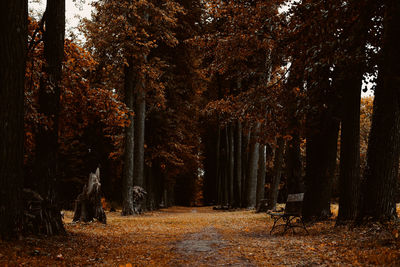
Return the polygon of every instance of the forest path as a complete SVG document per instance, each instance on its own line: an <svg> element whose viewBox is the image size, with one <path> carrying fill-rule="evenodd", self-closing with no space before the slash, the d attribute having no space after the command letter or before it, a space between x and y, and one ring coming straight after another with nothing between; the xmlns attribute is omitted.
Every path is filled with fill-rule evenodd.
<svg viewBox="0 0 400 267"><path fill-rule="evenodd" d="M391 241L384 232L367 229L348 229L344 227L334 227L334 220L315 224L308 227L309 236L302 232L270 235L269 230L272 225L271 219L265 214L247 210L229 211L216 211L209 207L190 208L186 207L172 207L136 216L122 217L119 212L107 212L107 225L96 222L86 223L72 223L73 212L66 210L64 221L67 232L67 236L49 237L27 237L22 240L8 242L0 241L0 266L155 266L191 267L204 266L330 266L400 266L400 243Z"/></svg>
<svg viewBox="0 0 400 267"><path fill-rule="evenodd" d="M232 256L226 254L226 249L232 249L233 245L222 237L213 226L203 228L201 231L185 235L176 245L178 257L171 262L171 265L178 266L256 266L251 264L250 260L244 257Z"/></svg>

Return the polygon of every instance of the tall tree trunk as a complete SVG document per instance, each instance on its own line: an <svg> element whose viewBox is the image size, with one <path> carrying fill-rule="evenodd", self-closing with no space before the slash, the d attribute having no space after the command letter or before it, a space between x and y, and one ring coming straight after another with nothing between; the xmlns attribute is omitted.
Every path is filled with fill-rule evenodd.
<svg viewBox="0 0 400 267"><path fill-rule="evenodd" d="M244 135L242 146L242 178L241 182L242 186L241 191L241 201L242 199L241 205L242 207L246 207L247 203L246 204L247 198L247 179L249 167L249 156L251 131L251 127L249 123L250 122L246 122L245 126L243 129L243 137Z"/></svg>
<svg viewBox="0 0 400 267"><path fill-rule="evenodd" d="M280 136L277 140L277 146L275 150L274 163L273 175L270 190L268 205L268 209L271 210L276 210L276 206L279 192L279 186L281 178L282 172L283 159L285 142L283 138Z"/></svg>
<svg viewBox="0 0 400 267"><path fill-rule="evenodd" d="M218 177L217 173L218 155L217 137L218 136L216 124L210 123L205 125L206 129L202 138L202 142L204 145L205 152L204 155L204 182L203 186L204 204L207 205L212 204L216 204L217 198L217 177Z"/></svg>
<svg viewBox="0 0 400 267"><path fill-rule="evenodd" d="M343 114L342 116L340 146L340 173L339 180L340 196L339 205L338 222L352 221L356 217L359 197L360 173L360 113L361 91L363 72L352 72L354 73L346 72L352 75L347 75L343 81L343 95L342 102L343 106L342 110ZM357 65L351 65L353 70L360 69Z"/></svg>
<svg viewBox="0 0 400 267"><path fill-rule="evenodd" d="M228 127L227 125L228 133L227 131L228 141L229 150L228 157L229 155L228 164L228 175L229 179L228 183L229 191L229 206L233 206L234 200L234 162L235 158L234 156L235 152L234 141L234 127L232 122Z"/></svg>
<svg viewBox="0 0 400 267"><path fill-rule="evenodd" d="M24 85L27 39L27 29L28 5L27 0L16 0L12 1L2 1L0 5L1 11L0 19L1 25L5 25L0 42L0 98L2 102L0 106L0 219L0 238L8 238L17 236L21 229L23 212L21 191L23 184L23 161L24 153L23 149L24 139Z"/></svg>
<svg viewBox="0 0 400 267"><path fill-rule="evenodd" d="M337 152L337 144L339 125L339 121L333 117L333 109L332 107L322 113L308 119L306 154L306 190L303 205L303 216L305 220L309 220L314 219L319 220L328 219L331 215L330 204L333 178L335 173Z"/></svg>
<svg viewBox="0 0 400 267"><path fill-rule="evenodd" d="M365 53L365 48L368 30L370 29L370 22L374 8L365 6L360 10L360 17L353 26L351 30L352 39L348 48L350 59L346 60L343 65L338 67L339 77L339 82L338 86L341 92L342 98L341 120L340 165L339 187L340 191L339 210L337 221L338 224L353 221L356 217L358 212L360 195L360 184L361 180L360 173L360 114L361 90L366 62ZM358 1L354 0L349 3L355 5L363 4L366 5L366 1Z"/></svg>
<svg viewBox="0 0 400 267"><path fill-rule="evenodd" d="M65 15L65 0L48 0L44 17L45 24L44 41L44 55L46 63L44 69L48 76L46 80L42 78L39 90L39 112L45 115L51 124L49 127L41 127L36 134L36 155L35 166L36 170L35 174L37 183L36 186L40 195L46 199L49 203L49 215L51 222L47 222L49 226L43 227L46 234L51 235L65 232L61 219L60 208L57 203L58 169L58 142L60 95L60 84L62 80L62 63L64 55Z"/></svg>
<svg viewBox="0 0 400 267"><path fill-rule="evenodd" d="M258 164L259 154L259 149L258 136L260 127L260 123L257 122L256 126L253 130L251 139L250 144L249 154L248 173L246 181L246 208L250 208L252 209L256 207L256 199L257 177Z"/></svg>
<svg viewBox="0 0 400 267"><path fill-rule="evenodd" d="M134 160L134 121L133 117L134 103L134 72L133 63L131 60L128 67L125 67L125 79L124 83L125 95L125 103L126 105L132 113L127 116L131 123L125 129L125 142L123 176L123 183L122 194L123 198L122 209L122 216L130 215L134 214L133 193L132 194L133 184Z"/></svg>
<svg viewBox="0 0 400 267"><path fill-rule="evenodd" d="M399 97L400 93L400 42L398 36L400 36L400 1L388 0L385 3L384 32L382 52L383 60L379 70L378 83L375 93L374 106L371 129L367 154L367 166L364 175L362 190L363 201L359 217L359 219L388 220L397 217L395 195L397 190L400 144L400 101Z"/></svg>
<svg viewBox="0 0 400 267"><path fill-rule="evenodd" d="M136 87L136 92L135 127L135 135L134 142L135 140L134 149L134 169L133 182L135 186L145 187L144 174L144 153L145 127L146 105L146 95L144 83L143 81L139 81L138 85ZM135 207L136 211L140 212L141 207Z"/></svg>
<svg viewBox="0 0 400 267"><path fill-rule="evenodd" d="M228 133L228 129L227 131L228 126L225 126L223 133L225 142L223 142L221 160L221 173L222 181L221 186L222 184L222 206L228 206L229 204L229 150Z"/></svg>
<svg viewBox="0 0 400 267"><path fill-rule="evenodd" d="M302 126L300 122L303 119L298 115L300 114L298 104L299 96L295 88L301 88L303 83L302 78L295 75L289 75L288 82L288 100L291 104L288 112L290 117L289 120L289 125L288 129L292 137L287 143L286 148L286 162L287 184L287 189L289 194L298 193L304 193L304 184L302 176L302 161L300 147L301 140L300 139L300 130ZM294 73L301 72L303 66L298 59L294 59L291 68Z"/></svg>
<svg viewBox="0 0 400 267"><path fill-rule="evenodd" d="M257 182L256 199L256 203L257 209L259 205L262 198L263 200L264 196L265 187L266 167L266 145L260 145L259 150L259 156L258 169Z"/></svg>
<svg viewBox="0 0 400 267"><path fill-rule="evenodd" d="M235 129L236 130L235 137L235 156L234 154L235 159L234 166L235 166L234 173L234 201L233 206L236 207L240 207L241 200L242 176L242 126L240 121L238 119Z"/></svg>
<svg viewBox="0 0 400 267"><path fill-rule="evenodd" d="M300 149L300 136L296 133L292 135L292 139L287 142L286 151L286 165L287 181L287 185L288 193L291 194L297 193L304 192L304 187L302 177L302 165Z"/></svg>
<svg viewBox="0 0 400 267"><path fill-rule="evenodd" d="M221 161L221 130L219 124L218 126L217 138L216 151L216 161L217 165L216 170L216 187L217 203L218 205L222 205L222 181L221 168L222 170Z"/></svg>

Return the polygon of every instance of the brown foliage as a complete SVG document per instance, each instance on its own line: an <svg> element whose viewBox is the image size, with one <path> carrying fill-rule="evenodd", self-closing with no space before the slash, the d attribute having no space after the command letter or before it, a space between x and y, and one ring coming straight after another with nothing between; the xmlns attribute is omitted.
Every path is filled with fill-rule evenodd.
<svg viewBox="0 0 400 267"><path fill-rule="evenodd" d="M309 236L303 233L280 235L268 235L272 220L265 214L248 211L238 211L232 212L214 211L210 208L190 208L174 207L167 210L162 210L135 217L120 217L118 213L107 213L110 222L106 225L95 223L72 223L72 212L65 212L65 220L68 236L47 238L41 237L28 237L24 240L9 242L0 241L0 265L63 266L103 265L108 266L132 264L132 266L141 266L202 265L209 266L217 264L253 264L257 266L266 266L283 265L287 266L310 265L371 266L396 265L400 263L398 228L392 228L392 233L378 225L367 227L351 229L344 227L333 227L334 221L323 222L308 226ZM180 246L186 239L186 249ZM198 240L192 244L190 240ZM204 247L199 247L200 242ZM212 259L207 257L213 255Z"/></svg>

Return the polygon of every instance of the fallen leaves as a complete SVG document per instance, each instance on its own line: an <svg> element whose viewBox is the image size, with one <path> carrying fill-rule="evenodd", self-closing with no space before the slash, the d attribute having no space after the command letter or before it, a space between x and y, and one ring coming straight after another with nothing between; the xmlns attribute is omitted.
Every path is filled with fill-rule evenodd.
<svg viewBox="0 0 400 267"><path fill-rule="evenodd" d="M334 266L367 266L400 265L399 239L385 239L381 228L362 228L334 227L334 221L328 221L308 226L309 236L300 231L293 233L268 235L273 221L264 213L257 214L252 211L215 211L208 207L194 208L173 207L173 208L148 213L139 216L123 217L117 212L107 213L108 225L97 223L72 223L73 212L65 212L65 221L68 235L59 237L27 237L23 240L10 242L0 241L0 266L8 265L13 266L126 266L213 266L217 265L252 266L307 266L311 265Z"/></svg>

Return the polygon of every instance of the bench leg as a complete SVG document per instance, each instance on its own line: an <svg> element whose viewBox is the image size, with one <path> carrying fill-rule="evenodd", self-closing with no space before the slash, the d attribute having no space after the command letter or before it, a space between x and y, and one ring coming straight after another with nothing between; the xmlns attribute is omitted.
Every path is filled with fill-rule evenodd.
<svg viewBox="0 0 400 267"><path fill-rule="evenodd" d="M285 217L284 221L285 219L285 222L283 234L285 234L288 229L289 229L290 225L290 217Z"/></svg>
<svg viewBox="0 0 400 267"><path fill-rule="evenodd" d="M292 220L296 217L293 217L289 216L285 218L286 223L285 224L285 228L283 234L285 234L287 230L289 230L291 227L292 231L295 231L293 230L294 226L293 228L291 221L292 223Z"/></svg>
<svg viewBox="0 0 400 267"><path fill-rule="evenodd" d="M285 218L285 226L283 234L287 232L290 229L292 229L293 234L295 234L295 230L294 229L295 227L299 227L303 228L306 232L308 235L309 233L306 227L304 222L301 217L296 216L290 217L292 216ZM296 219L297 218L299 218L301 222L301 226L299 226L292 224L292 221Z"/></svg>
<svg viewBox="0 0 400 267"><path fill-rule="evenodd" d="M309 234L308 230L307 230L304 222L302 218L300 218L301 224L302 222L303 227L307 234Z"/></svg>
<svg viewBox="0 0 400 267"><path fill-rule="evenodd" d="M274 219L274 223L270 231L270 236L275 228L276 224L279 220L280 219L283 217L277 217L279 218Z"/></svg>

